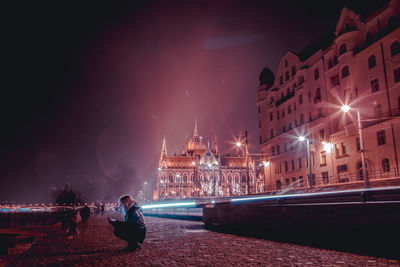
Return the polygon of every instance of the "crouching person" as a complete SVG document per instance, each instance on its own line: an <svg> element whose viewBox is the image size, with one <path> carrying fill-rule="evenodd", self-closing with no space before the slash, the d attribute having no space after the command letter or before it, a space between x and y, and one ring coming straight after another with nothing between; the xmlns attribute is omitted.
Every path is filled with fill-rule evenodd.
<svg viewBox="0 0 400 267"><path fill-rule="evenodd" d="M140 244L144 241L146 233L146 227L144 217L142 213L140 208L136 202L132 197L128 195L123 195L119 201L121 206L125 214L125 220L123 221L108 219L110 223L114 228L114 232L115 236L121 239L126 241L128 244L124 250L128 252L134 251L140 248Z"/></svg>

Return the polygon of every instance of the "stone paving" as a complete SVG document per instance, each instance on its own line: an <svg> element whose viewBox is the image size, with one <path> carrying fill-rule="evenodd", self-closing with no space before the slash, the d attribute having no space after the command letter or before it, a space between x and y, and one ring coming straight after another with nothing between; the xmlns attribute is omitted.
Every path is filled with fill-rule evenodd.
<svg viewBox="0 0 400 267"><path fill-rule="evenodd" d="M105 217L99 216L92 216L89 221L89 225L85 232L81 231L80 236L71 240L60 234L59 230L55 230L42 239L23 254L9 258L7 266L400 266L400 262L388 259L371 257L310 247L233 235L204 230L203 222L178 220L153 217L146 217L148 228L147 238L139 251L127 253L122 251L126 243L114 237Z"/></svg>

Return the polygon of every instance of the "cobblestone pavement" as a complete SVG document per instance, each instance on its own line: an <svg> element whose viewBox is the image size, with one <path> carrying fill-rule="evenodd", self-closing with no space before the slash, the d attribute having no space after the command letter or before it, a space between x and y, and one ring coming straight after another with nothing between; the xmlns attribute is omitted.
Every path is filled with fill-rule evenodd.
<svg viewBox="0 0 400 267"><path fill-rule="evenodd" d="M114 237L105 217L97 216L92 216L89 221L89 225L86 231L81 233L80 237L70 240L56 231L43 239L23 254L10 259L7 266L390 266L400 266L400 261L364 256L297 245L270 241L209 231L204 229L203 222L178 220L152 217L146 217L148 228L147 238L139 251L127 253L121 251L125 246L125 242Z"/></svg>

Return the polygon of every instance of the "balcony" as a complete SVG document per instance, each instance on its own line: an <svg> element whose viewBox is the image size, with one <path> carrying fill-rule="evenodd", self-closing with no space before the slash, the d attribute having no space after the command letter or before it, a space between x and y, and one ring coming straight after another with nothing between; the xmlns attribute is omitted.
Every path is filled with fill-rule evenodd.
<svg viewBox="0 0 400 267"><path fill-rule="evenodd" d="M285 102L291 98L295 96L295 92L293 89L293 91L288 93L287 95L276 101L275 106L277 107Z"/></svg>

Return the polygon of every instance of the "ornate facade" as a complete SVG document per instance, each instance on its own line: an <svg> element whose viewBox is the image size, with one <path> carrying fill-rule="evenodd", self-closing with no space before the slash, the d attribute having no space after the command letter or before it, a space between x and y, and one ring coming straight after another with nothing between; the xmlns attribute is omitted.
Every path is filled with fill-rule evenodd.
<svg viewBox="0 0 400 267"><path fill-rule="evenodd" d="M212 144L203 142L203 138L199 135L196 121L193 137L186 142L184 152L179 155L168 155L165 138L164 137L159 163L157 185L157 199L164 199L189 198L197 197L242 195L248 193L248 184L250 187L250 193L254 193L259 192L264 188L263 181L256 181L256 170L254 162L250 155L245 154L234 156L220 154L216 138Z"/></svg>
<svg viewBox="0 0 400 267"><path fill-rule="evenodd" d="M267 163L264 170L267 191L292 186L299 187L358 182L363 179L359 125L362 130L366 169L369 180L392 179L399 176L400 144L400 14L400 1L393 0L374 13L365 17L346 8L342 10L334 32L326 34L298 53L288 51L281 59L275 75L267 68L260 74L260 84L257 90L260 149ZM299 142L297 136L304 136L310 141L311 159L311 177L309 177L307 149L306 142ZM345 114L340 108L344 104L349 105L352 109ZM357 120L357 110L361 116Z"/></svg>

